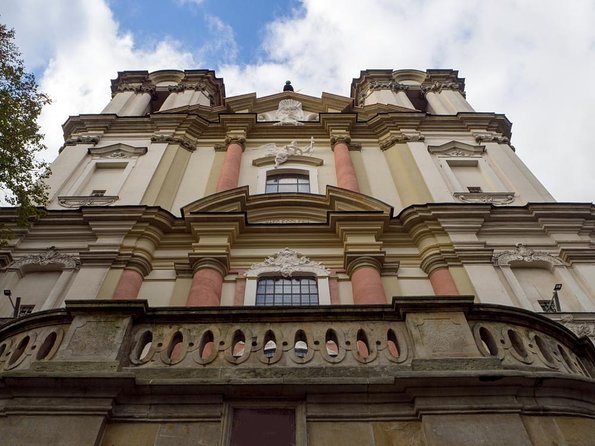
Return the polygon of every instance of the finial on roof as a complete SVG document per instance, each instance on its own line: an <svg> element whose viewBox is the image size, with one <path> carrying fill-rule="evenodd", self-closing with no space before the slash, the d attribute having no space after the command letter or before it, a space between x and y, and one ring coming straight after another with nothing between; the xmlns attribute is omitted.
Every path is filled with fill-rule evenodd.
<svg viewBox="0 0 595 446"><path fill-rule="evenodd" d="M287 80L285 83L284 88L283 86L283 91L294 91L293 87L290 80Z"/></svg>

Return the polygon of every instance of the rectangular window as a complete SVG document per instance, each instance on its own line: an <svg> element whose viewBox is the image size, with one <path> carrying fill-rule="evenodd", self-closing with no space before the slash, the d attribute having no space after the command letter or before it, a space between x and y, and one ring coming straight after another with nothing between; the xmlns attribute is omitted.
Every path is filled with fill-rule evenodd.
<svg viewBox="0 0 595 446"><path fill-rule="evenodd" d="M125 169L128 166L126 162L111 163L103 162L97 162L94 169L90 174L85 183L79 189L75 195L89 196L94 194L92 193L103 191L103 195L109 195L113 194L114 185L118 185L122 182ZM113 191L111 193L107 193L108 189Z"/></svg>
<svg viewBox="0 0 595 446"><path fill-rule="evenodd" d="M287 409L257 409L235 408L233 411L233 415L231 431L231 446L295 446L296 442L296 432L295 411Z"/></svg>
<svg viewBox="0 0 595 446"><path fill-rule="evenodd" d="M266 180L265 193L310 193L310 181L308 175L288 173L286 174L278 174L268 175Z"/></svg>
<svg viewBox="0 0 595 446"><path fill-rule="evenodd" d="M296 278L262 278L258 280L256 295L256 305L265 306L280 306L318 305L319 302L317 282L315 278L301 277Z"/></svg>

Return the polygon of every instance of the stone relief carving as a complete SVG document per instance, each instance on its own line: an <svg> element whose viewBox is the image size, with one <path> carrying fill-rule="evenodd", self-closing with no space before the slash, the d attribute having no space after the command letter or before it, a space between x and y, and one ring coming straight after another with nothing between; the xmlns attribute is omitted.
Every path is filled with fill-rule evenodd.
<svg viewBox="0 0 595 446"><path fill-rule="evenodd" d="M481 203L492 204L496 206L501 205L505 205L514 202L515 198L515 194L513 192L507 193L509 192L481 192L477 193L465 192L454 192L453 194L454 198L462 202L469 203Z"/></svg>
<svg viewBox="0 0 595 446"><path fill-rule="evenodd" d="M107 196L66 196L58 197L58 202L62 207L73 208L78 208L84 206L102 206L109 205L115 202L119 199L119 196Z"/></svg>
<svg viewBox="0 0 595 446"><path fill-rule="evenodd" d="M450 90L459 91L465 98L465 92L461 90L461 87L458 82L452 81L446 81L442 82L440 81L436 81L429 84L423 85L421 89L422 93L427 94L425 93L432 92L439 93L444 90Z"/></svg>
<svg viewBox="0 0 595 446"><path fill-rule="evenodd" d="M560 259L546 252L539 251L535 251L526 247L523 243L517 243L515 250L504 251L493 255L493 263L497 266L507 266L514 261L529 263L538 262L546 262L555 265L564 265L564 262Z"/></svg>
<svg viewBox="0 0 595 446"><path fill-rule="evenodd" d="M585 336L589 338L595 346L595 321L579 321L575 320L573 314L568 314L562 316L559 322L579 337Z"/></svg>
<svg viewBox="0 0 595 446"><path fill-rule="evenodd" d="M279 102L277 111L270 113L265 113L258 115L258 121L279 121L273 124L276 126L291 125L300 126L304 124L301 121L312 121L318 119L318 114L314 113L307 113L302 110L302 103L293 99L284 99Z"/></svg>
<svg viewBox="0 0 595 446"><path fill-rule="evenodd" d="M280 147L273 143L266 144L260 147L262 149L266 149L269 154L275 156L275 168L284 163L288 160L290 156L296 156L294 155L302 156L311 155L314 148L314 139L315 138L311 137L309 145L305 146L303 149L299 147L297 141L292 141L288 144L284 146Z"/></svg>
<svg viewBox="0 0 595 446"><path fill-rule="evenodd" d="M115 144L111 145L102 147L93 147L88 149L88 152L90 155L102 158L129 158L141 156L147 153L147 147L135 147L124 144Z"/></svg>
<svg viewBox="0 0 595 446"><path fill-rule="evenodd" d="M312 220L300 219L270 219L266 220L258 221L258 223L277 224L293 224L308 223L312 223L316 222Z"/></svg>
<svg viewBox="0 0 595 446"><path fill-rule="evenodd" d="M284 278L291 277L295 273L312 273L318 276L328 276L331 272L320 263L313 261L294 250L285 247L284 249L273 255L267 258L264 262L253 264L249 270L245 274L246 277L256 277L265 273L274 273L281 274Z"/></svg>
<svg viewBox="0 0 595 446"><path fill-rule="evenodd" d="M26 265L40 265L61 264L64 269L80 269L80 260L73 256L59 252L53 245L40 254L34 254L18 258L8 266L8 270L17 270Z"/></svg>
<svg viewBox="0 0 595 446"><path fill-rule="evenodd" d="M155 91L155 86L149 83L138 84L126 83L122 83L117 88L117 92L122 92L131 91L137 93L146 93L153 94Z"/></svg>
<svg viewBox="0 0 595 446"><path fill-rule="evenodd" d="M182 137L177 137L170 135L162 135L156 134L151 137L152 142L162 143L166 143L179 144L183 148L193 153L197 148L196 144L191 141L190 139Z"/></svg>

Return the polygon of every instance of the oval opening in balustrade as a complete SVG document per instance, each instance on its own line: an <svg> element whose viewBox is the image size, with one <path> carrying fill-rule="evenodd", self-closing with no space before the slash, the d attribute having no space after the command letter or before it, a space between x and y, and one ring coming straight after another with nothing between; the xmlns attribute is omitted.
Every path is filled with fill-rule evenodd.
<svg viewBox="0 0 595 446"><path fill-rule="evenodd" d="M571 371L576 371L574 366L568 354L564 348L560 345L558 343L558 350L567 366Z"/></svg>
<svg viewBox="0 0 595 446"><path fill-rule="evenodd" d="M339 353L338 340L336 333L333 329L328 329L325 336L325 341L326 351L329 357L337 357Z"/></svg>
<svg viewBox="0 0 595 446"><path fill-rule="evenodd" d="M47 335L44 340L40 348L37 353L36 358L38 360L42 360L47 357L54 346L57 338L57 333L53 331Z"/></svg>
<svg viewBox="0 0 595 446"><path fill-rule="evenodd" d="M295 335L294 342L294 351L297 357L303 358L307 355L308 351L308 347L307 338L303 330L298 330Z"/></svg>
<svg viewBox="0 0 595 446"><path fill-rule="evenodd" d="M547 343L540 336L536 335L534 339L537 346L540 352L546 361L552 363L554 362L554 359L552 355L549 347Z"/></svg>
<svg viewBox="0 0 595 446"><path fill-rule="evenodd" d="M507 333L510 340L513 348L516 353L525 359L528 355L528 352L526 350L522 339L518 333L514 329L509 329Z"/></svg>
<svg viewBox="0 0 595 446"><path fill-rule="evenodd" d="M212 331L208 330L202 335L199 347L199 357L204 360L210 357L212 353L214 346L214 337Z"/></svg>
<svg viewBox="0 0 595 446"><path fill-rule="evenodd" d="M367 359L370 355L368 339L366 334L364 330L360 329L357 333L357 351L359 356L363 359Z"/></svg>
<svg viewBox="0 0 595 446"><path fill-rule="evenodd" d="M242 357L245 352L245 336L241 330L236 330L232 339L232 356L237 359Z"/></svg>
<svg viewBox="0 0 595 446"><path fill-rule="evenodd" d="M167 350L167 354L168 358L172 361L176 361L180 359L182 352L184 339L182 334L180 331L176 331L170 342Z"/></svg>
<svg viewBox="0 0 595 446"><path fill-rule="evenodd" d="M488 351L491 356L498 356L498 347L492 334L487 328L481 327L479 331L480 339L484 348Z"/></svg>
<svg viewBox="0 0 595 446"><path fill-rule="evenodd" d="M3 354L4 355L7 345L6 343L2 343L4 344L0 345L0 358Z"/></svg>
<svg viewBox="0 0 595 446"><path fill-rule="evenodd" d="M264 347L263 352L266 358L271 359L275 354L277 349L276 338L274 333L272 330L268 330L265 334L264 339Z"/></svg>
<svg viewBox="0 0 595 446"><path fill-rule="evenodd" d="M387 332L387 344L388 350L391 356L395 358L397 358L400 356L399 347L398 341L395 332L391 329L390 328Z"/></svg>
<svg viewBox="0 0 595 446"><path fill-rule="evenodd" d="M11 356L8 362L9 366L15 363L23 354L30 340L30 336L25 336L19 343L17 347Z"/></svg>

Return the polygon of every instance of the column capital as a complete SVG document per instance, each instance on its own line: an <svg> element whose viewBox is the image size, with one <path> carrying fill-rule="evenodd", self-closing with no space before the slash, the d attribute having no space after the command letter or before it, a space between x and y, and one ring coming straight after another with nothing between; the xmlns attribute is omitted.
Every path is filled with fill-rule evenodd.
<svg viewBox="0 0 595 446"><path fill-rule="evenodd" d="M346 253L345 258L345 268L348 275L351 276L358 269L362 267L372 267L380 273L384 262L385 252L372 252L368 253Z"/></svg>
<svg viewBox="0 0 595 446"><path fill-rule="evenodd" d="M345 144L350 151L357 151L361 150L361 144L355 143L352 142L351 137L348 132L335 132L331 134L330 141L333 152L335 147L338 144Z"/></svg>
<svg viewBox="0 0 595 446"><path fill-rule="evenodd" d="M226 149L232 144L237 144L241 146L243 151L245 150L246 134L246 130L230 130L226 133L226 137L224 141L225 149Z"/></svg>
<svg viewBox="0 0 595 446"><path fill-rule="evenodd" d="M229 255L223 254L218 255L216 254L206 257L192 253L188 255L188 256L191 267L194 274L200 270L205 269L211 269L216 271L220 273L222 277L225 277L229 271Z"/></svg>

